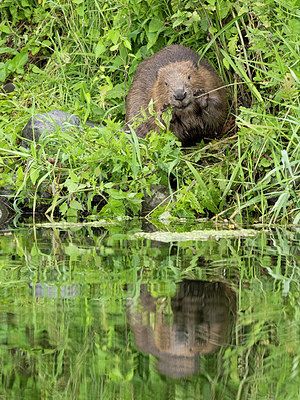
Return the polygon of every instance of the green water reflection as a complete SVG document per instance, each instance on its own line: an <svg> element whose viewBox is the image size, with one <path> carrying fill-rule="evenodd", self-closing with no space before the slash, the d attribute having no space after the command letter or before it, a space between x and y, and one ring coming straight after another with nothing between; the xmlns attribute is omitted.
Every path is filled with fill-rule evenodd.
<svg viewBox="0 0 300 400"><path fill-rule="evenodd" d="M125 226L105 229L81 228L70 230L29 228L0 234L0 275L0 363L1 370L0 399L263 399L300 399L299 363L300 359L299 310L300 267L299 234L295 231L279 230L266 233L258 233L256 237L184 242L167 244L148 240L132 240L132 234L139 226Z"/></svg>

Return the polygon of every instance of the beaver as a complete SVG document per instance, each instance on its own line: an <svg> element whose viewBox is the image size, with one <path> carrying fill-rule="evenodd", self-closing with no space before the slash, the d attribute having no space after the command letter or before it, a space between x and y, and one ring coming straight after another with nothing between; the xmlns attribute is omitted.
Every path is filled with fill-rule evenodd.
<svg viewBox="0 0 300 400"><path fill-rule="evenodd" d="M212 138L220 134L227 115L227 104L226 93L221 80L213 68L204 58L200 59L200 55L191 49L181 45L169 45L141 62L137 69L126 100L126 122L130 124L137 118L142 118L141 108L146 111L147 117L135 130L137 136L144 138L150 130L159 131L159 127L155 122L155 116L149 114L148 107L152 99L153 107L159 120L164 124L162 113L171 108L170 131L185 145L192 145L206 138Z"/></svg>

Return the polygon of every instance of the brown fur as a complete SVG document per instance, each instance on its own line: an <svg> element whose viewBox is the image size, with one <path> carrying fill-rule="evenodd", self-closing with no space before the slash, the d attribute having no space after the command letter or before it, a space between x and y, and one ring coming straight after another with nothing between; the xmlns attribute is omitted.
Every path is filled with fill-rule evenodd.
<svg viewBox="0 0 300 400"><path fill-rule="evenodd" d="M204 59L199 60L199 54L186 47L177 45L170 45L144 60L137 69L126 100L126 120L130 125L135 118L142 118L141 107L147 112L149 103L153 100L153 107L162 123L162 112L171 107L172 111L172 116L170 124L170 131L184 144L194 144L204 138L211 138L220 134L227 115L227 106L226 93L221 80L211 65ZM140 124L135 130L137 135L144 138L150 130L159 131L159 127L155 122L155 118L147 113L148 119Z"/></svg>

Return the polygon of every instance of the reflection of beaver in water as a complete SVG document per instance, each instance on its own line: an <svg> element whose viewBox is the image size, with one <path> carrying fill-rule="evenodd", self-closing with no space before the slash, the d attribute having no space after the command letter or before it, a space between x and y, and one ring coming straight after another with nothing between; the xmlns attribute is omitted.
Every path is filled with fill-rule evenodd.
<svg viewBox="0 0 300 400"><path fill-rule="evenodd" d="M220 133L227 115L227 106L226 93L221 80L211 65L204 59L199 60L200 55L187 47L176 45L170 45L144 60L137 69L126 100L126 122L132 124L134 117L141 117L141 108L147 110L149 103L153 100L153 107L162 122L162 112L172 107L172 115L169 130L184 144L194 144L204 138L211 138ZM155 118L151 115L148 120L140 124L136 129L137 135L144 138L150 130L158 131L158 127L155 123Z"/></svg>
<svg viewBox="0 0 300 400"><path fill-rule="evenodd" d="M163 374L177 378L194 374L198 369L199 355L208 354L216 350L227 342L233 321L232 317L235 304L235 295L228 286L220 282L212 282L185 280L178 284L178 289L171 299L164 296L154 297L147 285L141 284L139 298L128 298L128 310L129 321L134 337L136 346L142 351L156 356L158 361L157 368ZM152 287L154 294L160 286L154 285Z"/></svg>

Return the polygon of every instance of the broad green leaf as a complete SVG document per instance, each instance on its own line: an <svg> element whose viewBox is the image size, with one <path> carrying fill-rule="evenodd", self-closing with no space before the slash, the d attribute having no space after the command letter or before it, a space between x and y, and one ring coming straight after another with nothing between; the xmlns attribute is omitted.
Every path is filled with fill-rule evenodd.
<svg viewBox="0 0 300 400"><path fill-rule="evenodd" d="M149 26L149 32L153 32L158 33L163 28L164 24L162 20L155 18L154 18L150 21Z"/></svg>
<svg viewBox="0 0 300 400"><path fill-rule="evenodd" d="M72 208L78 210L82 210L84 209L82 205L82 204L75 200L71 200L69 205L71 209Z"/></svg>
<svg viewBox="0 0 300 400"><path fill-rule="evenodd" d="M95 57L98 58L99 58L101 54L102 54L106 51L106 47L103 43L99 42L98 42L95 49Z"/></svg>
<svg viewBox="0 0 300 400"><path fill-rule="evenodd" d="M76 11L79 16L82 17L84 16L84 6L79 6L81 7L77 7Z"/></svg>
<svg viewBox="0 0 300 400"><path fill-rule="evenodd" d="M40 168L31 168L30 173L30 178L33 185L35 185L36 182L39 177L40 172Z"/></svg>

